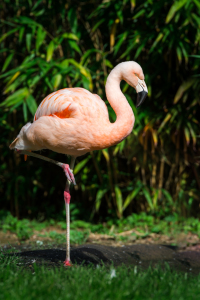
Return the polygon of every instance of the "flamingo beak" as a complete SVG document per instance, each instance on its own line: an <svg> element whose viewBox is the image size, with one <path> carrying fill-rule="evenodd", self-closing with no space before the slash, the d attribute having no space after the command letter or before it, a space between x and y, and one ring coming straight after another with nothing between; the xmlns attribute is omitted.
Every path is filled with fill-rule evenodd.
<svg viewBox="0 0 200 300"><path fill-rule="evenodd" d="M138 83L136 87L137 97L136 107L138 108L144 101L148 94L148 90L145 82L146 81L138 79Z"/></svg>
<svg viewBox="0 0 200 300"><path fill-rule="evenodd" d="M15 148L15 145L19 138L18 136L9 146L9 147L11 150Z"/></svg>
<svg viewBox="0 0 200 300"><path fill-rule="evenodd" d="M147 92L143 90L144 91L139 92L137 95L137 100L136 107L138 108L144 101L147 96L148 93Z"/></svg>

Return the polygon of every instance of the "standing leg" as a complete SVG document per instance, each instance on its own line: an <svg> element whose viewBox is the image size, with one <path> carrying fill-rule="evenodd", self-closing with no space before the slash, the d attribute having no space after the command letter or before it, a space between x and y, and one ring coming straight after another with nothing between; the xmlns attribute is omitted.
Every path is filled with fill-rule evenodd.
<svg viewBox="0 0 200 300"><path fill-rule="evenodd" d="M66 187L65 186L64 197L66 209L66 221L67 225L66 234L66 260L64 261L64 265L67 266L71 266L70 261L70 212L69 208L71 195L70 194L70 185L72 182L75 186L76 184L75 179L73 173L74 166L76 157L72 156L71 159L70 166L54 160L35 153L33 152L17 150L19 152L18 153L38 158L55 164L61 167L64 171L67 178Z"/></svg>
<svg viewBox="0 0 200 300"><path fill-rule="evenodd" d="M70 184L71 182L67 179L66 185L64 193L64 197L66 210L66 259L64 262L64 266L71 266L70 259L70 201L71 197L70 192ZM75 160L75 157L71 157L70 168L71 171L73 172Z"/></svg>

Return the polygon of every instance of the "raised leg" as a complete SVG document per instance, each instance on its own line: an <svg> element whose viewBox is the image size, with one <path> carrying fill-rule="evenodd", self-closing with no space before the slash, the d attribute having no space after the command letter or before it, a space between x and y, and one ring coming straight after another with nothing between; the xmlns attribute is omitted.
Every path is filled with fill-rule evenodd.
<svg viewBox="0 0 200 300"><path fill-rule="evenodd" d="M70 164L70 168L68 164L66 164L62 163L49 158L35 153L34 152L30 152L25 150L17 150L18 153L23 154L29 156L35 157L46 161L51 163L55 164L63 169L67 178L69 182L72 182L75 186L76 184L75 179L73 173L70 169L71 169L71 165ZM74 157L74 161L75 163L75 159ZM74 168L74 164L73 162L73 166Z"/></svg>
<svg viewBox="0 0 200 300"><path fill-rule="evenodd" d="M64 266L71 266L70 259L70 201L71 197L70 192L70 186L71 182L67 179L66 185L64 193L64 198L66 210L66 259L64 262ZM70 168L72 172L73 172L75 160L75 157L71 157Z"/></svg>

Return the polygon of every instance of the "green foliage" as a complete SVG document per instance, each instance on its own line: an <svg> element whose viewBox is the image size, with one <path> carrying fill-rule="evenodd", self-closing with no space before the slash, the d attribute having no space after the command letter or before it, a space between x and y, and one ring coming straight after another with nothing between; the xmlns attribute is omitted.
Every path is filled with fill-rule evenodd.
<svg viewBox="0 0 200 300"><path fill-rule="evenodd" d="M200 227L199 220L194 218L190 218L186 219L182 218L176 214L169 215L163 219L156 218L152 216L143 213L139 214L133 214L123 219L116 221L116 225L119 231L129 230L133 228L135 229L139 229L144 236L153 233L167 234L170 235L177 234L181 232L187 233L190 232L200 235ZM111 224L109 221L108 223L110 226Z"/></svg>
<svg viewBox="0 0 200 300"><path fill-rule="evenodd" d="M88 235L88 231L82 231L74 230L70 230L70 243L73 244L84 244L84 243L87 239ZM66 241L66 235L60 234L55 231L51 231L48 235L50 238L56 241L56 243L65 243Z"/></svg>
<svg viewBox="0 0 200 300"><path fill-rule="evenodd" d="M2 223L0 227L5 232L9 230L11 232L15 233L19 239L20 240L25 240L29 238L33 233L31 228L30 227L30 221L26 219L20 220L19 220L15 217L14 217L9 213L2 221Z"/></svg>
<svg viewBox="0 0 200 300"><path fill-rule="evenodd" d="M113 240L117 240L130 241L133 235L135 238L145 238L153 233L157 233L163 235L167 235L173 237L181 233L186 233L184 234L192 233L198 235L200 238L200 226L199 219L195 218L188 218L186 219L176 214L166 216L164 219L150 215L148 215L144 212L137 214L132 214L125 218L120 219L116 218L108 219L107 222L96 224L91 223L80 220L75 220L70 223L70 240L71 244L83 244L86 242L90 232L94 233L110 235ZM5 218L1 219L0 230L14 233L20 241L28 240L34 234L38 235L39 239L36 242L37 246L40 242L40 238L50 238L57 244L64 244L66 241L66 232L60 233L60 229L66 230L66 222L62 221L49 220L41 223L35 220L29 221L31 220L25 219L19 220L8 213ZM131 231L127 236L119 235L122 232ZM43 244L42 240L41 244Z"/></svg>
<svg viewBox="0 0 200 300"><path fill-rule="evenodd" d="M23 216L37 217L41 221L47 218L64 218L62 206L63 196L64 176L53 166L29 158L25 164L19 154L11 154L7 146L16 136L24 123L31 120L41 100L56 89L80 86L90 90L106 99L104 88L106 78L113 66L122 61L135 60L142 66L149 92L149 97L142 107L136 110L132 95L132 88L123 83L121 87L134 112L136 120L132 134L124 141L114 147L79 158L74 171L78 185L71 195L75 202L72 214L73 220L94 218L105 220L107 216L120 218L143 211L162 217L174 213L186 216L199 216L200 183L199 172L199 109L199 69L200 61L199 57L200 29L199 2L195 0L157 1L131 1L127 0L90 2L82 1L78 6L74 1L63 2L23 0L14 2L8 0L0 4L1 14L0 28L2 33L0 40L1 65L0 86L2 93L2 100L0 104L1 143L0 168L1 179L0 188L2 207L19 218ZM108 102L106 102L112 123L116 117ZM46 153L51 157L63 161L63 156L52 153Z"/></svg>

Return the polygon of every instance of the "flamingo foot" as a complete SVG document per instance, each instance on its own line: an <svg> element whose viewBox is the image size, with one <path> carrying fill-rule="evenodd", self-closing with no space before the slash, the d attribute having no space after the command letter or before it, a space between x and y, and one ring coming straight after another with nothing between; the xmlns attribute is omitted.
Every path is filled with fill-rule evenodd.
<svg viewBox="0 0 200 300"><path fill-rule="evenodd" d="M69 260L66 260L63 262L65 267L72 267L73 266L70 262Z"/></svg>
<svg viewBox="0 0 200 300"><path fill-rule="evenodd" d="M68 180L74 184L75 186L76 184L76 183L73 173L70 169L69 165L67 164L63 164L62 167Z"/></svg>

